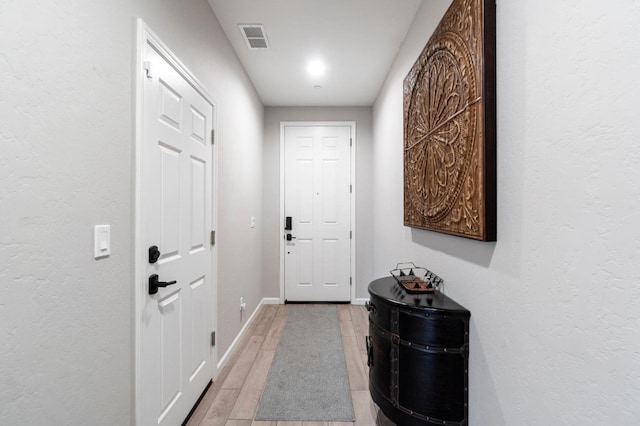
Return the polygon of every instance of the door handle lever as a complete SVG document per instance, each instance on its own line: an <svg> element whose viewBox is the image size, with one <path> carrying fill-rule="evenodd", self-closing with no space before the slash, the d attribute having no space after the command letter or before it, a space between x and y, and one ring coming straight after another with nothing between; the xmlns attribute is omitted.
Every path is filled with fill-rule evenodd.
<svg viewBox="0 0 640 426"><path fill-rule="evenodd" d="M289 233L286 234L286 240L288 241L292 241L290 240L295 239L297 238L293 236Z"/></svg>
<svg viewBox="0 0 640 426"><path fill-rule="evenodd" d="M148 291L150 295L156 294L158 292L158 288L161 287L165 287L169 285L175 284L178 282L174 280L167 282L163 282L159 281L159 277L157 274L153 274L149 277L148 286L149 286Z"/></svg>

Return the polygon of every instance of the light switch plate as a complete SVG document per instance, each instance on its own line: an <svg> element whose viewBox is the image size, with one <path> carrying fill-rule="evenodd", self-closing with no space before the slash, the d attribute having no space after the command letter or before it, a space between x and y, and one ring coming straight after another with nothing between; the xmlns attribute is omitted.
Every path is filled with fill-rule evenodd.
<svg viewBox="0 0 640 426"><path fill-rule="evenodd" d="M111 255L110 246L110 225L96 225L94 228L94 258L96 259Z"/></svg>

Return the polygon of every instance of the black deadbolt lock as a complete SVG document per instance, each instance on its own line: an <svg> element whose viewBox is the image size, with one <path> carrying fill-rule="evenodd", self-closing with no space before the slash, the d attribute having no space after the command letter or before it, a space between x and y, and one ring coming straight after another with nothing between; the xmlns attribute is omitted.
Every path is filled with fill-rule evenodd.
<svg viewBox="0 0 640 426"><path fill-rule="evenodd" d="M285 230L292 230L292 217L288 216L285 219Z"/></svg>
<svg viewBox="0 0 640 426"><path fill-rule="evenodd" d="M161 287L165 287L169 285L176 284L177 281L173 280L174 281L164 282L159 281L159 277L157 274L153 274L149 277L148 286L148 290L150 295L156 294L158 292L158 288Z"/></svg>
<svg viewBox="0 0 640 426"><path fill-rule="evenodd" d="M153 246L149 247L148 258L149 256L149 263L154 264L152 263L156 263L159 258L161 254L157 246Z"/></svg>

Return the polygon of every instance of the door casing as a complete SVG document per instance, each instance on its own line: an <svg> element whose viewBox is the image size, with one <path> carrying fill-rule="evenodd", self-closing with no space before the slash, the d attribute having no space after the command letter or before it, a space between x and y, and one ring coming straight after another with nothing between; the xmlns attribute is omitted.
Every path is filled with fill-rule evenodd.
<svg viewBox="0 0 640 426"><path fill-rule="evenodd" d="M351 303L355 303L356 271L356 250L357 234L356 211L356 190L357 186L356 177L357 138L355 121L288 121L280 123L280 215L279 219L280 229L279 235L280 241L279 249L280 259L280 293L279 298L282 305L285 301L285 258L284 254L285 248L285 151L285 128L295 126L299 127L320 126L343 126L351 128L352 146L351 154L350 175L352 187L352 193L350 198L351 208L351 219L352 239L350 257L350 274L352 281L350 292Z"/></svg>
<svg viewBox="0 0 640 426"><path fill-rule="evenodd" d="M146 25L142 19L137 19L136 59L133 80L135 84L135 116L134 187L135 200L134 209L134 245L133 260L132 295L134 302L133 312L134 344L133 361L134 369L133 373L134 389L132 407L134 412L135 424L142 425L141 410L141 381L142 375L141 362L141 308L145 295L147 279L145 275L145 266L148 261L146 249L142 244L142 196L141 189L142 175L143 113L145 72L144 65L144 49L147 44L153 46L155 50L181 74L183 78L207 100L214 107L212 128L217 129L217 104L208 93L204 86L168 48L152 30ZM212 170L212 228L216 231L218 222L218 156L217 143L212 146L213 151ZM211 321L212 330L217 330L217 311L216 307L217 297L217 264L218 254L217 245L213 245L211 252L212 301L213 313ZM217 363L218 356L217 347L213 347L212 353L213 381L218 376Z"/></svg>

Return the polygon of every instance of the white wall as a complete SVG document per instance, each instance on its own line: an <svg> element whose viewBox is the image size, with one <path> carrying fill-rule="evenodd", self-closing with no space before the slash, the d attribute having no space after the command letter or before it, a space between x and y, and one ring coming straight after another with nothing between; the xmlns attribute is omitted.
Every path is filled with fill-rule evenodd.
<svg viewBox="0 0 640 426"><path fill-rule="evenodd" d="M560 2L529 0L497 3L498 169L498 242L485 243L404 227L402 211L402 81L428 39L449 0L424 1L373 109L374 133L373 168L379 171L374 178L374 276L383 276L397 261L412 260L437 272L446 281L446 293L471 310L470 425L566 424L577 425L634 425L640 423L640 201L640 106L640 55L640 2L629 0L618 1L615 8L604 2Z"/></svg>
<svg viewBox="0 0 640 426"><path fill-rule="evenodd" d="M131 239L131 118L130 57L131 21L126 1L100 2L49 1L4 1L0 10L0 115L1 119L0 183L0 424L68 424L86 417L89 406L97 424L128 424L131 414ZM112 257L99 261L93 261L93 224L111 223Z"/></svg>
<svg viewBox="0 0 640 426"><path fill-rule="evenodd" d="M371 229L373 217L371 213L372 189L371 185L373 173L371 169L372 124L371 107L266 107L265 112L265 129L263 189L263 209L264 217L263 240L263 264L262 273L264 281L264 294L269 297L279 297L280 237L280 229L283 220L280 216L280 123L284 121L356 121L356 127L356 227L356 297L361 298L367 297L366 289L372 278L372 233Z"/></svg>
<svg viewBox="0 0 640 426"><path fill-rule="evenodd" d="M253 309L262 295L260 275L261 235L244 225L250 214L261 216L263 107L206 0L72 1L3 0L0 13L0 219L0 424L80 424L90 419L91 424L129 425L133 418L133 285L132 281L133 189L133 61L135 49L135 18L142 17L206 87L217 102L220 164L219 283L219 316L218 345L221 356L242 326L234 301L242 292ZM95 262L92 252L93 224L112 224L112 256ZM243 266L246 282L234 282L233 271Z"/></svg>

